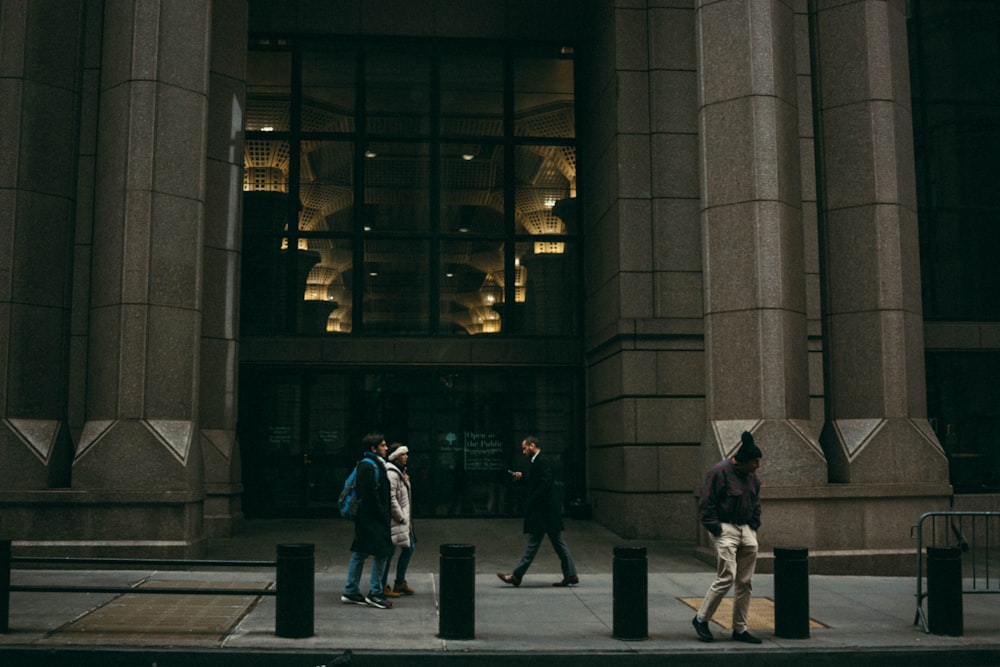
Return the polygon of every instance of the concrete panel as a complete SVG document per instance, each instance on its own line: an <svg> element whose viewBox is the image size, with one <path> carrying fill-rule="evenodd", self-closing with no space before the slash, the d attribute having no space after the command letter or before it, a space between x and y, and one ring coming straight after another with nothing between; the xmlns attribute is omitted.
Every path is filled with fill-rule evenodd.
<svg viewBox="0 0 1000 667"><path fill-rule="evenodd" d="M153 304L190 309L200 309L202 278L200 267L202 262L202 205L200 201L154 193L149 232L149 248L137 248L139 255L134 261L145 261L149 267L149 286L146 301ZM144 251L148 252L148 256L142 257Z"/></svg>
<svg viewBox="0 0 1000 667"><path fill-rule="evenodd" d="M705 390L705 358L703 350L662 350L656 353L656 376L657 382L656 393L664 396L677 395L694 396L703 395ZM690 441L700 440L700 431L697 436Z"/></svg>
<svg viewBox="0 0 1000 667"><path fill-rule="evenodd" d="M627 395L654 395L657 381L656 372L656 351L632 351L626 350L617 355L622 361L621 365L622 373L619 383L621 393Z"/></svg>
<svg viewBox="0 0 1000 667"><path fill-rule="evenodd" d="M213 76L208 107L208 125L206 155L209 159L236 164L242 169L242 129L244 118L244 108L245 86L242 82L224 76ZM242 174L239 182L242 186Z"/></svg>
<svg viewBox="0 0 1000 667"><path fill-rule="evenodd" d="M496 0L484 2L480 0L434 0L435 36L449 38L466 38L497 39L505 35L505 4Z"/></svg>
<svg viewBox="0 0 1000 667"><path fill-rule="evenodd" d="M62 419L65 402L66 353L65 349L69 336L69 318L67 309L16 303L10 305L8 325L10 329L9 338L4 349L5 357L6 392L2 406L4 417Z"/></svg>
<svg viewBox="0 0 1000 667"><path fill-rule="evenodd" d="M615 190L619 197L634 198L649 198L651 194L650 189L651 157L650 137L644 133L634 135L619 135L617 139L618 149L617 153L618 157L617 183Z"/></svg>
<svg viewBox="0 0 1000 667"><path fill-rule="evenodd" d="M192 92L170 86L158 85L156 96L156 107L155 134L153 150L154 170L153 190L201 201L204 197L204 167L206 147L205 142L207 123L207 97L199 92ZM145 156L133 154L132 159L145 159ZM177 137L185 137L186 141L177 141Z"/></svg>
<svg viewBox="0 0 1000 667"><path fill-rule="evenodd" d="M617 108L617 130L623 133L648 133L650 129L650 92L649 77L647 72L620 71L618 75Z"/></svg>
<svg viewBox="0 0 1000 667"><path fill-rule="evenodd" d="M673 493L692 493L698 486L704 474L699 467L700 459L699 446L673 446L659 448L659 463L658 468L659 478L658 489Z"/></svg>
<svg viewBox="0 0 1000 667"><path fill-rule="evenodd" d="M212 4L206 3L163 2L159 5L160 10L157 45L158 55L157 79L162 83L203 94L208 90L209 48L212 31ZM200 136L196 135L177 135L182 136Z"/></svg>
<svg viewBox="0 0 1000 667"><path fill-rule="evenodd" d="M24 82L18 79L6 79L0 78L0 158L0 188L7 189L14 189L17 185L20 157L21 111Z"/></svg>
<svg viewBox="0 0 1000 667"><path fill-rule="evenodd" d="M618 8L615 12L615 21L614 25L616 45L616 54L615 65L618 70L635 70L644 71L649 69L649 57L647 27L647 12L643 9L636 9Z"/></svg>
<svg viewBox="0 0 1000 667"><path fill-rule="evenodd" d="M81 441L73 467L73 489L99 491L155 491L161 493L167 491L202 493L202 470L201 448L192 446L191 442L167 442L144 420L122 420L112 422L109 426L99 426L92 437L85 435ZM146 536L156 531L154 526L137 532ZM122 536L135 534L135 527L122 531ZM194 431L189 429L189 437L194 438ZM85 433L91 432L85 427Z"/></svg>
<svg viewBox="0 0 1000 667"><path fill-rule="evenodd" d="M119 306L94 307L90 312L89 343L87 358L87 386L93 388L101 388L101 391L91 391L87 396L87 414L94 419L107 419L116 414L116 403L115 396L119 389L121 381L119 375L121 361L116 351L122 334L121 319L121 310Z"/></svg>
<svg viewBox="0 0 1000 667"><path fill-rule="evenodd" d="M700 214L700 203L697 198L685 199L663 199L653 199L653 247L654 269L659 270L690 271L702 271L702 234Z"/></svg>
<svg viewBox="0 0 1000 667"><path fill-rule="evenodd" d="M652 270L651 215L651 201L643 199L623 199L618 201L617 253L610 252L614 246L602 245L602 255L607 255L609 260L613 262L615 254L617 254L617 269L624 271L648 271Z"/></svg>
<svg viewBox="0 0 1000 667"><path fill-rule="evenodd" d="M697 117L698 104L697 89L697 75L694 71L654 70L649 73L649 90L651 114L651 130L655 132L689 134L695 134L698 130Z"/></svg>
<svg viewBox="0 0 1000 667"><path fill-rule="evenodd" d="M11 223L13 234L13 247L9 249L9 262L11 298L21 303L43 305L59 308L68 308L70 299L67 289L70 284L70 272L72 268L72 200L67 197L58 197L21 189L17 196L17 203Z"/></svg>
<svg viewBox="0 0 1000 667"><path fill-rule="evenodd" d="M620 273L610 282L618 288L617 301L619 307L618 317L627 318L641 318L648 317L653 311L653 274L649 271L639 273Z"/></svg>
<svg viewBox="0 0 1000 667"><path fill-rule="evenodd" d="M409 36L434 36L434 0L369 0L360 4L360 27L363 34L405 34Z"/></svg>
<svg viewBox="0 0 1000 667"><path fill-rule="evenodd" d="M212 5L210 45L211 50L210 61L211 72L218 76L212 82L210 88L214 88L220 85L219 77L239 81L244 80L247 51L247 43L248 3L244 0L213 0ZM333 0L317 3L317 7L338 4Z"/></svg>
<svg viewBox="0 0 1000 667"><path fill-rule="evenodd" d="M634 442L636 438L636 415L635 400L626 398L588 407L586 420L587 424L588 442L592 445L599 445L607 443Z"/></svg>
<svg viewBox="0 0 1000 667"><path fill-rule="evenodd" d="M651 137L653 195L659 197L686 197L693 198L698 196L699 179L698 164L698 137L693 134L656 134Z"/></svg>
<svg viewBox="0 0 1000 667"><path fill-rule="evenodd" d="M637 442L646 443L679 442L694 442L698 441L704 428L705 418L704 401L699 398L636 398Z"/></svg>
<svg viewBox="0 0 1000 667"><path fill-rule="evenodd" d="M66 90L26 80L21 93L19 156L17 160L19 183L23 186L29 183L32 190L63 196L71 196L76 190L76 162L77 152L76 111L79 99L76 90Z"/></svg>
<svg viewBox="0 0 1000 667"><path fill-rule="evenodd" d="M649 65L650 69L694 70L697 65L695 18L692 3L688 1L687 6L655 7L650 4L648 14L649 44Z"/></svg>
<svg viewBox="0 0 1000 667"><path fill-rule="evenodd" d="M725 0L698 7L696 28L699 32L701 87L702 106L711 106L717 103L746 96L752 93L751 71L752 61L750 34L751 28L747 16L747 4L745 0Z"/></svg>
<svg viewBox="0 0 1000 667"><path fill-rule="evenodd" d="M654 316L659 317L688 318L696 319L702 317L703 311L703 290L702 274L698 272L673 272L661 271L654 274L655 305Z"/></svg>

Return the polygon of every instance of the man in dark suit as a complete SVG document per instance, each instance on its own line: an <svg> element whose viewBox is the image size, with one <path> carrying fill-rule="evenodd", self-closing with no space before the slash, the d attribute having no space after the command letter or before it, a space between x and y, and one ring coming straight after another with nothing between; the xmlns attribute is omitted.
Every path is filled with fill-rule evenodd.
<svg viewBox="0 0 1000 667"><path fill-rule="evenodd" d="M526 488L524 503L525 514L523 532L529 535L529 539L519 563L511 573L496 573L501 580L514 586L519 586L538 551L543 538L546 534L560 560L563 579L552 586L561 587L579 584L579 580L571 553L562 535L563 528L561 500L556 492L552 462L543 455L537 439L533 436L528 436L521 442L522 453L531 460L527 473L511 472L515 480L524 481Z"/></svg>

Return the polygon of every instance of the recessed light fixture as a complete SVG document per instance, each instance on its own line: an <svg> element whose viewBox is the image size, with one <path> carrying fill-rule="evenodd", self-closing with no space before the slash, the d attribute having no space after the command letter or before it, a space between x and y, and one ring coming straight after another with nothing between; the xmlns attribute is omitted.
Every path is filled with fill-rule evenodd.
<svg viewBox="0 0 1000 667"><path fill-rule="evenodd" d="M369 149L367 149L364 154L365 157L370 159L373 158L377 157L377 153L373 150Z"/></svg>
<svg viewBox="0 0 1000 667"><path fill-rule="evenodd" d="M474 159L476 155L469 153L465 153L461 155L462 159L466 161L470 161Z"/></svg>

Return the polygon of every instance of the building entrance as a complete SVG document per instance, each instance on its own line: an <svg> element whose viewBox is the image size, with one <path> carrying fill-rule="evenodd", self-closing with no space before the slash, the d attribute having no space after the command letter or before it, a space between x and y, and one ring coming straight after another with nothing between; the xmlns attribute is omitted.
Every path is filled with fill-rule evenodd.
<svg viewBox="0 0 1000 667"><path fill-rule="evenodd" d="M560 477L567 503L582 501L584 495L582 441L578 436L578 379L575 373L547 370L443 369L405 369L340 371L286 371L249 368L242 371L240 434L244 487L244 511L248 517L334 516L341 487L360 455L360 439L368 431L384 432L387 442L402 442L410 448L409 471L413 485L414 513L421 517L468 516L509 516L518 513L518 491L506 471L525 465L518 446L524 435L536 434L561 466Z"/></svg>

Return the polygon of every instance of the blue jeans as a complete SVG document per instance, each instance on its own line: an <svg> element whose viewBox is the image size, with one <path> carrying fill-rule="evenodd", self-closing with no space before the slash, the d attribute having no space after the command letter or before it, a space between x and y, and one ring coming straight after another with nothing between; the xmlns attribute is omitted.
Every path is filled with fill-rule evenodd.
<svg viewBox="0 0 1000 667"><path fill-rule="evenodd" d="M410 546L405 548L401 548L400 555L397 564L396 575L393 583L399 583L405 581L407 569L415 549L415 538L412 532L410 534ZM396 552L395 546L387 558L382 579L383 588L388 584L388 578L393 558Z"/></svg>
<svg viewBox="0 0 1000 667"><path fill-rule="evenodd" d="M366 558L368 554L352 551L347 573L347 580L344 592L347 596L360 594L360 581ZM374 557L370 573L369 596L381 596L383 592L381 579L386 567L387 557Z"/></svg>

